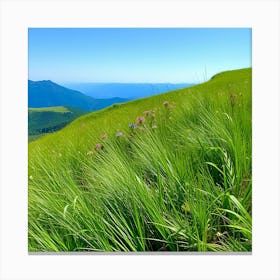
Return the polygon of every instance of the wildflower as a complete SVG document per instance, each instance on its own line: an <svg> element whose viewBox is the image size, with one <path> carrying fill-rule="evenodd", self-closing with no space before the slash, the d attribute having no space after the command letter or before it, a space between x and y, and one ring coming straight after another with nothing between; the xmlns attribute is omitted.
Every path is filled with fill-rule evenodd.
<svg viewBox="0 0 280 280"><path fill-rule="evenodd" d="M107 134L105 133L104 132L101 136L102 139L106 139L107 138Z"/></svg>
<svg viewBox="0 0 280 280"><path fill-rule="evenodd" d="M150 110L146 111L143 113L147 116L151 115L152 113L152 111Z"/></svg>
<svg viewBox="0 0 280 280"><path fill-rule="evenodd" d="M93 155L93 151L88 151L87 154L87 156L92 156Z"/></svg>
<svg viewBox="0 0 280 280"><path fill-rule="evenodd" d="M153 125L152 128L155 129L157 128L157 125Z"/></svg>
<svg viewBox="0 0 280 280"><path fill-rule="evenodd" d="M137 119L137 122L140 124L144 122L145 122L145 117L141 116L140 115Z"/></svg>
<svg viewBox="0 0 280 280"><path fill-rule="evenodd" d="M168 101L164 101L163 104L166 108L169 104Z"/></svg>
<svg viewBox="0 0 280 280"><path fill-rule="evenodd" d="M135 128L135 124L131 123L129 124L129 128L134 129Z"/></svg>
<svg viewBox="0 0 280 280"><path fill-rule="evenodd" d="M95 149L98 150L102 147L102 144L98 143L95 145Z"/></svg>
<svg viewBox="0 0 280 280"><path fill-rule="evenodd" d="M117 132L116 135L116 137L122 137L123 135L123 133L121 132Z"/></svg>

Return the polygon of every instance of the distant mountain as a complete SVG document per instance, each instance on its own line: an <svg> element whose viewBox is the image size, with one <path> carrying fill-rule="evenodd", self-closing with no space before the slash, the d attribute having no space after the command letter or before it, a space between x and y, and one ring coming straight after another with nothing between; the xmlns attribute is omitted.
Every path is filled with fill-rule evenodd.
<svg viewBox="0 0 280 280"><path fill-rule="evenodd" d="M38 81L34 81L28 80L28 107L37 108L43 107L62 106L69 106L77 108L83 110L88 111L92 111L101 109L111 105L111 104L123 102L127 101L128 99L119 98L101 99L95 99L84 94L78 91L66 88L55 83L49 80Z"/></svg>
<svg viewBox="0 0 280 280"><path fill-rule="evenodd" d="M89 96L96 98L111 98L117 96L123 98L134 99L146 97L151 96L162 93L179 89L189 87L195 84L187 83L174 84L172 83L68 83L64 85L71 89L80 91Z"/></svg>
<svg viewBox="0 0 280 280"><path fill-rule="evenodd" d="M29 141L33 140L44 134L53 132L58 130L62 128L76 118L89 112L78 109L70 107L59 106L57 107L32 108L28 108L28 131Z"/></svg>

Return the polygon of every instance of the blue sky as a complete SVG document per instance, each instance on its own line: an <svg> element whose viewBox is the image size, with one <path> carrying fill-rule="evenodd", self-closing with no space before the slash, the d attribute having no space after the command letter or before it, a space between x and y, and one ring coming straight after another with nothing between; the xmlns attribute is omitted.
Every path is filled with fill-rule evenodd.
<svg viewBox="0 0 280 280"><path fill-rule="evenodd" d="M30 28L28 32L28 40L29 80L51 80L58 83L77 82L167 82L175 83L201 82L219 72L227 70L251 67L251 28L245 28L86 28Z"/></svg>

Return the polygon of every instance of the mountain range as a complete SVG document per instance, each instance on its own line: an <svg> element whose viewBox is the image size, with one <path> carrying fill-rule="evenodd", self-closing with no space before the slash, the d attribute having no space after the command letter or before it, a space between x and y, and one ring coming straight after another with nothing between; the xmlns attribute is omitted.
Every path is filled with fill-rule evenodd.
<svg viewBox="0 0 280 280"><path fill-rule="evenodd" d="M79 109L87 111L93 111L101 109L109 106L113 104L128 101L128 99L124 98L114 97L106 99L96 99L86 95L76 90L69 89L65 87L59 85L49 80L38 81L34 81L28 80L28 107L31 108L52 107L55 106L70 106Z"/></svg>

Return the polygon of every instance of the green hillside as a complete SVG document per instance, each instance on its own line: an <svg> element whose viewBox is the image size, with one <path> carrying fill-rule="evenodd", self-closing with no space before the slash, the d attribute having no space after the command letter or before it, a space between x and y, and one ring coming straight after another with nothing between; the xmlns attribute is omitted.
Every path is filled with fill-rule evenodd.
<svg viewBox="0 0 280 280"><path fill-rule="evenodd" d="M29 251L35 252L44 251L217 251L221 252L242 251L251 251L252 245L252 173L251 169L252 159L252 114L251 69L242 69L218 74L207 82L196 86L122 104L114 105L109 108L80 117L61 130L29 143Z"/></svg>
<svg viewBox="0 0 280 280"><path fill-rule="evenodd" d="M62 106L58 106L56 107L30 108L28 110L28 130L29 142L36 139L44 134L53 132L60 129L76 118L88 112L74 108Z"/></svg>

